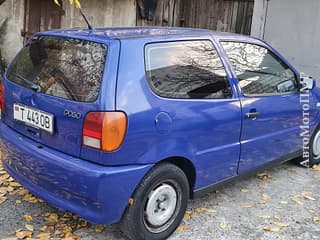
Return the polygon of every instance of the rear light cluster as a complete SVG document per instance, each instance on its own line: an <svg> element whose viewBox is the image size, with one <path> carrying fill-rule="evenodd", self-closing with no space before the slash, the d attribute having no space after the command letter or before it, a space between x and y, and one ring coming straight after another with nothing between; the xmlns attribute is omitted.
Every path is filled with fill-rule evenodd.
<svg viewBox="0 0 320 240"><path fill-rule="evenodd" d="M4 87L3 82L0 82L0 106L1 112L4 112L5 111L5 107L4 92Z"/></svg>
<svg viewBox="0 0 320 240"><path fill-rule="evenodd" d="M118 149L121 145L124 139L126 131L127 125L127 118L124 112L89 112L86 116L84 122L82 137L82 145L104 151L113 151Z"/></svg>

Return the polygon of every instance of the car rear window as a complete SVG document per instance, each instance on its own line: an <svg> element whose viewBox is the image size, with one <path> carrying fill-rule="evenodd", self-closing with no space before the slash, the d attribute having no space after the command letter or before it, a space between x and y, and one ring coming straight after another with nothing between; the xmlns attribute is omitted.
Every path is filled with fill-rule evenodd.
<svg viewBox="0 0 320 240"><path fill-rule="evenodd" d="M36 37L29 42L21 51L10 66L7 72L7 78L11 81L20 85L38 92L79 102L91 102L95 101L98 95L101 83L107 51L107 47L103 44L79 39L63 38L47 36Z"/></svg>

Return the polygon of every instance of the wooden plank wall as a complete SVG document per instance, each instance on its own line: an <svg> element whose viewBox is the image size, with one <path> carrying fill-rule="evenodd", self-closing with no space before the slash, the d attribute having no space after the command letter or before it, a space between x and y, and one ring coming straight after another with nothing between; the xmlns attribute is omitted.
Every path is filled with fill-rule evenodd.
<svg viewBox="0 0 320 240"><path fill-rule="evenodd" d="M244 34L250 34L252 17L253 13L254 0L159 0L155 18L153 21L141 20L138 10L137 13L137 26L170 26L187 27L202 28L214 30L232 32Z"/></svg>

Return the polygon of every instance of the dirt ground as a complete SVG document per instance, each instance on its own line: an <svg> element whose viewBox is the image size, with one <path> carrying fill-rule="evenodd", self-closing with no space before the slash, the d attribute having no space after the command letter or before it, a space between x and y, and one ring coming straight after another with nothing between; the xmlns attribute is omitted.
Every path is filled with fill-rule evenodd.
<svg viewBox="0 0 320 240"><path fill-rule="evenodd" d="M207 240L238 240L242 239L251 240L290 239L294 240L305 239L320 239L320 172L317 168L313 169L304 168L290 162L267 170L258 174L225 186L219 190L206 196L189 202L188 210L180 227L169 239L174 240L182 239ZM0 174L0 239L36 238L45 239L66 239L109 240L125 240L117 225L109 226L93 225L88 223L77 216L56 209L34 197L16 183L1 169Z"/></svg>

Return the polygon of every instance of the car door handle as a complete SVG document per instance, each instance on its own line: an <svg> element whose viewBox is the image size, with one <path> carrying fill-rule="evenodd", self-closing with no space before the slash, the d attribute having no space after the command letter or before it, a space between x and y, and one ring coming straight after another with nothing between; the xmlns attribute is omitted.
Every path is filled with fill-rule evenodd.
<svg viewBox="0 0 320 240"><path fill-rule="evenodd" d="M257 118L260 114L260 112L248 112L250 113L246 113L245 116L247 118Z"/></svg>

